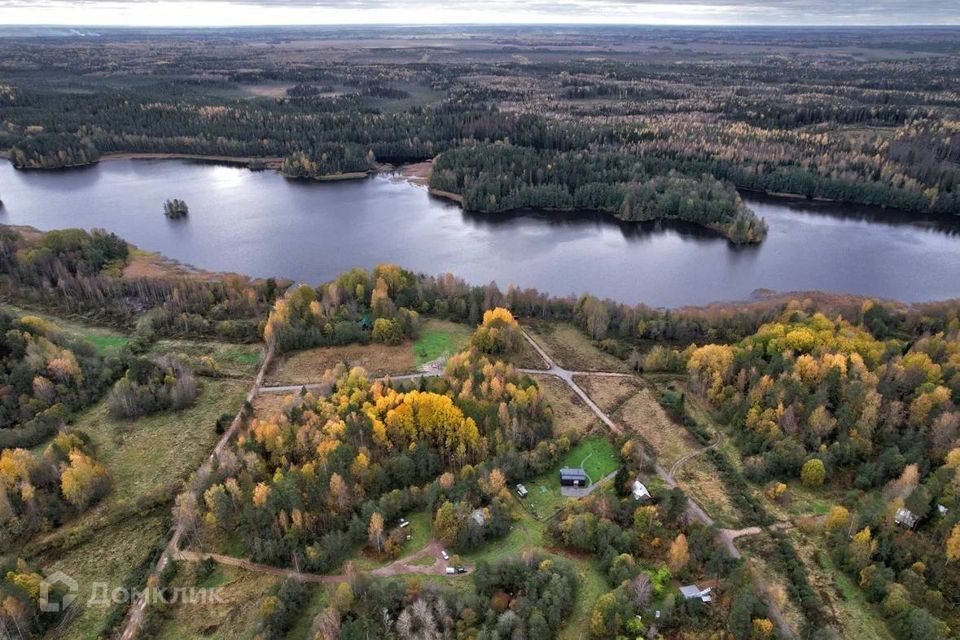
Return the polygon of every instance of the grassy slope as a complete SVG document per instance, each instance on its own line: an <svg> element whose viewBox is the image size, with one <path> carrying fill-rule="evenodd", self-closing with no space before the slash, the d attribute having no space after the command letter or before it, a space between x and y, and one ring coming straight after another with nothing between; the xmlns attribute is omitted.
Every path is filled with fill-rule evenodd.
<svg viewBox="0 0 960 640"><path fill-rule="evenodd" d="M101 355L107 355L119 352L129 339L126 335L121 332L107 328L90 325L80 322L49 315L45 313L30 310L6 304L0 305L3 310L18 316L36 316L55 324L72 337L85 340L93 345Z"/></svg>
<svg viewBox="0 0 960 640"><path fill-rule="evenodd" d="M78 600L86 604L95 593L94 583L107 583L112 588L121 586L128 575L137 567L151 558L154 549L164 542L168 533L169 519L165 513L145 517L133 518L99 532L88 541L68 549L53 549L35 559L47 572L62 571L78 581ZM84 640L97 637L111 609L106 606L84 606L82 613L65 628L61 634L56 635L57 639Z"/></svg>
<svg viewBox="0 0 960 640"><path fill-rule="evenodd" d="M413 345L415 365L418 369L426 363L442 357L452 355L460 351L468 344L472 331L467 325L436 319L429 319L424 324L421 330L419 339Z"/></svg>
<svg viewBox="0 0 960 640"><path fill-rule="evenodd" d="M214 429L215 418L224 412L236 412L243 400L249 382L230 380L206 380L194 405L180 412L166 412L132 421L116 420L108 415L106 399L79 415L75 426L90 435L99 459L108 469L112 483L111 492L92 509L64 527L60 531L81 531L147 495L168 495L171 501L187 477L209 453L217 439ZM160 507L152 516L133 518L97 531L92 537L69 549L50 549L36 558L39 564L48 570L62 570L80 581L82 593L89 592L92 582L107 582L113 587L120 586L128 574L151 554L156 545L165 540L169 525L166 508ZM90 638L95 636L109 612L107 608L91 607L65 629L63 638Z"/></svg>
<svg viewBox="0 0 960 640"><path fill-rule="evenodd" d="M189 639L226 640L251 637L258 618L258 604L270 588L277 582L278 578L231 567L218 567L210 578L201 582L197 581L194 571L196 565L181 563L181 568L173 584L180 587L217 587L224 603L215 605L200 605L178 604L171 607L166 613L160 630L155 637L159 640L185 640Z"/></svg>
<svg viewBox="0 0 960 640"><path fill-rule="evenodd" d="M160 413L130 421L114 418L109 415L106 399L82 414L76 421L76 427L89 435L96 449L98 459L108 467L114 488L101 505L108 506L123 499L134 499L160 486L178 487L189 474L196 469L212 449L218 437L214 429L217 417L224 412L235 413L242 404L249 382L226 379L215 380L205 379L195 404L182 411Z"/></svg>

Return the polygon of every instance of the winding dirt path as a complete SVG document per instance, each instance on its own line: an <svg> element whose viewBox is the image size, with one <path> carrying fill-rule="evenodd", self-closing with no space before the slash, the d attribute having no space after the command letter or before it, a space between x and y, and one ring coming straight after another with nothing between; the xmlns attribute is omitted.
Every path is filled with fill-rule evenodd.
<svg viewBox="0 0 960 640"><path fill-rule="evenodd" d="M344 582L349 578L346 574L318 574L282 568L254 562L250 560L221 554L183 550L178 550L174 556L177 561L198 562L209 559L226 566L231 566L251 571L306 583L322 583L326 584ZM405 574L436 575L446 575L446 564L441 555L442 546L437 540L431 540L424 548L381 567L365 572L372 576L387 577ZM434 556L434 563L430 565L412 564L417 560L428 556ZM473 571L473 566L467 563L462 564L468 571L454 576L467 575Z"/></svg>

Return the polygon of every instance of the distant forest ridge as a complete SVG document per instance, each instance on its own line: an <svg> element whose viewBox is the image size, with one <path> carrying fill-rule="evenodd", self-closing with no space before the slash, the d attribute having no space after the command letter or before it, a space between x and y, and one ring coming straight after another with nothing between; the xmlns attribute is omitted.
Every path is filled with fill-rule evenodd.
<svg viewBox="0 0 960 640"><path fill-rule="evenodd" d="M735 242L762 241L765 226L739 202L733 187L926 213L960 212L960 50L960 31L953 28L866 29L546 27L402 28L222 30L104 30L95 37L7 38L0 41L0 109L5 114L0 146L18 168L50 169L88 164L114 153L165 153L251 159L256 169L281 160L283 174L301 179L362 175L378 163L437 162L432 188L459 196L466 208L483 213L524 207L604 210L627 220L678 218L714 228Z"/></svg>

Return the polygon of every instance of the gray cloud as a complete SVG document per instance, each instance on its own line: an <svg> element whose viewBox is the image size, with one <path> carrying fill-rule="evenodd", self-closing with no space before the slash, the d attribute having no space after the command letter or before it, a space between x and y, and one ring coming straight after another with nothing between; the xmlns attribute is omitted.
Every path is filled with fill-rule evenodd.
<svg viewBox="0 0 960 640"><path fill-rule="evenodd" d="M644 17L654 17L656 22L669 21L671 15L676 15L679 21L696 21L720 23L785 24L924 24L939 25L960 23L960 0L628 0L565 0L559 3L540 0L479 0L475 2L424 0L416 3L385 0L161 0L168 3L204 2L211 5L228 4L259 11L308 10L351 12L362 18L364 14L374 16L380 12L410 16L407 22L417 22L416 15L438 10L445 15L463 16L464 21L470 21L471 16L494 15L533 15L565 21L572 18L617 22L621 20L641 23ZM60 10L95 9L102 11L130 12L156 4L157 0L0 0L0 25L6 11L17 11L20 15L35 10L41 23L44 15ZM192 24L188 15L182 18L183 24Z"/></svg>

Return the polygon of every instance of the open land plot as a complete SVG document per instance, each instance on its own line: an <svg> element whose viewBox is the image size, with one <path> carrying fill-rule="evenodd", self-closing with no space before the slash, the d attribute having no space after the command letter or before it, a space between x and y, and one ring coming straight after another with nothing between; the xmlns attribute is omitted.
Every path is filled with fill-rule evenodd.
<svg viewBox="0 0 960 640"><path fill-rule="evenodd" d="M522 499L530 510L535 520L544 521L549 520L562 506L568 498L562 495L559 477L559 466L546 473L524 483L528 491L527 497Z"/></svg>
<svg viewBox="0 0 960 640"><path fill-rule="evenodd" d="M531 323L525 326L529 333L557 364L566 369L580 371L608 371L629 372L629 366L622 360L597 348L589 337L576 327L568 323L542 321Z"/></svg>
<svg viewBox="0 0 960 640"><path fill-rule="evenodd" d="M171 500L183 482L212 451L219 436L215 431L216 420L223 413L235 414L242 405L249 383L245 381L225 379L203 381L198 396L193 405L181 411L163 412L131 420L113 418L108 412L107 401L103 400L79 416L75 423L77 428L90 436L98 459L107 467L112 483L111 492L90 512L98 512L155 492L160 488L169 488Z"/></svg>
<svg viewBox="0 0 960 640"><path fill-rule="evenodd" d="M773 541L766 532L758 535L742 537L737 540L737 545L749 567L756 582L756 592L760 594L766 593L768 598L777 602L787 623L796 635L803 625L804 616L796 601L789 597L789 581L784 568L774 561L777 556Z"/></svg>
<svg viewBox="0 0 960 640"><path fill-rule="evenodd" d="M520 344L519 348L516 352L507 354L499 354L494 359L505 361L519 368L534 369L546 369L547 366L543 359L529 343L525 338Z"/></svg>
<svg viewBox="0 0 960 640"><path fill-rule="evenodd" d="M863 593L853 579L835 566L827 551L823 549L822 541L798 532L788 533L808 573L812 587L819 595L839 626L840 636L844 638L854 638L866 640L892 640L893 637L873 605L866 601Z"/></svg>
<svg viewBox="0 0 960 640"><path fill-rule="evenodd" d="M527 509L519 506L514 512L514 523L508 535L503 538L486 543L479 549L461 555L471 562L495 562L505 558L518 556L528 550L534 550L572 562L579 578L576 602L574 609L558 636L562 640L586 640L592 637L590 633L590 622L593 608L598 598L608 590L607 580L599 571L596 561L589 557L565 553L558 554L547 546L542 536L547 523L542 519L537 521ZM527 484L533 499L535 486L542 482L547 482L547 476L557 478L555 471ZM556 511L563 499L559 494L559 481L556 480ZM450 586L472 585L472 581L448 581Z"/></svg>
<svg viewBox="0 0 960 640"><path fill-rule="evenodd" d="M416 370L414 352L410 342L395 346L378 344L315 348L286 354L275 359L274 363L266 377L266 385L291 385L313 383L320 380L324 372L341 362L346 362L349 367L362 367L372 376L397 375L411 373Z"/></svg>
<svg viewBox="0 0 960 640"><path fill-rule="evenodd" d="M426 364L448 357L464 349L469 342L472 331L467 325L436 319L428 319L421 328L419 337L413 344L415 365L418 370Z"/></svg>
<svg viewBox="0 0 960 640"><path fill-rule="evenodd" d="M102 356L118 353L129 341L129 337L121 331L85 322L81 319L69 319L2 303L0 309L18 316L35 316L56 325L65 333L71 337L89 342L97 351Z"/></svg>
<svg viewBox="0 0 960 640"><path fill-rule="evenodd" d="M535 379L541 391L553 410L554 418L554 433L558 436L564 435L577 437L589 433L600 426L600 421L577 394L563 381L553 376L543 375L536 375Z"/></svg>
<svg viewBox="0 0 960 640"><path fill-rule="evenodd" d="M600 572L595 561L587 558L565 556L566 559L572 562L578 577L578 589L574 609L567 623L560 631L558 635L559 640L587 640L593 637L590 629L590 625L593 609L599 597L609 590L608 581Z"/></svg>
<svg viewBox="0 0 960 640"><path fill-rule="evenodd" d="M701 455L691 459L682 466L675 479L679 485L688 495L695 496L699 505L724 528L740 528L741 524L739 512L733 504L715 466L706 455Z"/></svg>
<svg viewBox="0 0 960 640"><path fill-rule="evenodd" d="M613 412L643 387L642 383L638 378L589 375L574 376L574 380L606 414Z"/></svg>
<svg viewBox="0 0 960 640"><path fill-rule="evenodd" d="M400 557L408 556L425 548L430 541L432 533L431 515L426 511L421 511L407 516L410 525L404 528L404 532L411 537L405 541L400 551ZM372 570L390 564L398 558L379 558L368 547L364 547L344 562L352 562L357 569L364 570ZM387 523L386 531L388 532L399 524L395 522ZM433 565L436 559L432 555L426 557L430 559L429 565ZM339 573L339 568L338 570L331 573Z"/></svg>
<svg viewBox="0 0 960 640"><path fill-rule="evenodd" d="M892 636L873 606L867 602L854 580L837 568L823 547L822 540L791 530L788 534L805 569L812 588L822 602L830 622L839 632L839 637L872 640L892 640ZM754 570L754 575L780 602L789 624L796 630L801 630L804 621L803 614L794 600L787 597L789 584L784 567L778 563L773 540L766 534L739 538L737 544Z"/></svg>
<svg viewBox="0 0 960 640"><path fill-rule="evenodd" d="M135 575L149 565L158 549L166 542L169 526L169 510L164 508L150 515L131 518L84 537L81 543L68 547L53 547L32 560L48 572L62 571L78 582L77 602L82 611L55 637L70 640L85 640L98 637L111 614L111 603L91 603L96 583L106 583L111 589L122 587L129 576Z"/></svg>
<svg viewBox="0 0 960 640"><path fill-rule="evenodd" d="M253 416L259 419L271 418L278 415L286 405L288 398L292 398L295 394L290 394L260 393L254 399L252 403L253 407Z"/></svg>
<svg viewBox="0 0 960 640"><path fill-rule="evenodd" d="M262 347L258 344L242 344L210 341L178 340L167 339L157 341L149 351L153 354L171 354L184 356L186 360L200 372L205 371L204 358L212 361L218 374L231 377L253 379L260 365L262 354Z"/></svg>
<svg viewBox="0 0 960 640"><path fill-rule="evenodd" d="M700 446L684 427L673 422L665 412L648 388L643 388L622 404L612 417L615 421L626 426L628 430L640 436L655 452L659 461L663 466L668 467L685 454L697 450Z"/></svg>
<svg viewBox="0 0 960 640"><path fill-rule="evenodd" d="M213 604L197 604L178 603L170 607L164 614L156 638L160 640L214 639L250 638L258 618L259 602L279 578L234 567L218 565L210 575L202 579L197 575L198 563L180 563L178 573L171 586L188 588L193 587L215 589L224 602Z"/></svg>

